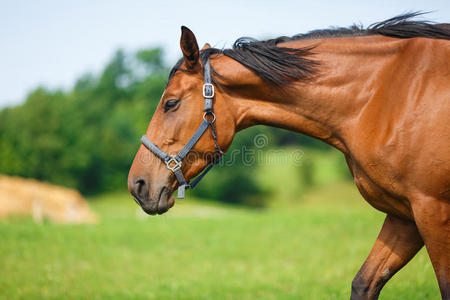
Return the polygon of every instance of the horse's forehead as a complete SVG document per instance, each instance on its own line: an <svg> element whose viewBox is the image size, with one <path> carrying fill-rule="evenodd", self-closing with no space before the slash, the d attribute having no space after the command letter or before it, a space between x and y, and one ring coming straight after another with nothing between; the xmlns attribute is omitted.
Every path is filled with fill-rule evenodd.
<svg viewBox="0 0 450 300"><path fill-rule="evenodd" d="M166 88L165 93L166 94L170 95L171 94L178 94L197 88L201 83L197 75L180 71L177 71L175 75L171 78Z"/></svg>

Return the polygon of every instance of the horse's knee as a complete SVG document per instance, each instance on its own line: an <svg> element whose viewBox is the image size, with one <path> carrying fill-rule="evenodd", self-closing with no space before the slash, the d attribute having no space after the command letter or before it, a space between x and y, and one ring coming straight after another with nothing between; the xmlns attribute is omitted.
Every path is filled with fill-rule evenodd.
<svg viewBox="0 0 450 300"><path fill-rule="evenodd" d="M365 277L363 272L360 271L354 278L352 282L351 300L363 300L361 299L367 300L378 299L379 294L382 288L387 281L386 277L375 276L371 279Z"/></svg>
<svg viewBox="0 0 450 300"><path fill-rule="evenodd" d="M351 296L351 300L368 299L369 299L369 295L368 294L370 286L369 282L368 282L362 277L360 273L358 273L354 278L352 282Z"/></svg>

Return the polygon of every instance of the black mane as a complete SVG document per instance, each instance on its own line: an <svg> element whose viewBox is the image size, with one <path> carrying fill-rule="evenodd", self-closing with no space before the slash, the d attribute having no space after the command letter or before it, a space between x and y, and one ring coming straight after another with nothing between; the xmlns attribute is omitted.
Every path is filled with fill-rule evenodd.
<svg viewBox="0 0 450 300"><path fill-rule="evenodd" d="M429 21L417 21L411 19L425 13L421 12L411 12L380 22L375 23L366 28L355 24L349 27L332 27L328 29L314 30L304 34L298 34L291 37L284 36L264 41L259 41L253 38L243 37L236 40L231 49L221 49L211 48L201 51L200 57L203 64L213 55L222 54L239 62L264 80L275 85L285 85L292 81L309 79L313 75L318 62L307 58L311 54L314 47L298 48L278 47L278 43L300 40L354 36L380 35L402 39L420 37L450 40L450 23L437 24ZM181 68L182 59L172 69L169 76L169 82L177 70L186 71ZM213 74L219 76L213 69Z"/></svg>

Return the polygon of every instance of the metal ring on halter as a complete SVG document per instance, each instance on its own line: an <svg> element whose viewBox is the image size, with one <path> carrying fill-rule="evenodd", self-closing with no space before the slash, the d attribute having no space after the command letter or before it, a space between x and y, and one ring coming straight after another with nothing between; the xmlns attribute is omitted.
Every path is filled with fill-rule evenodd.
<svg viewBox="0 0 450 300"><path fill-rule="evenodd" d="M216 118L215 114L211 111L208 111L203 114L203 119L211 124L215 122ZM207 115L211 115L213 116L213 120L211 121L210 122L207 118Z"/></svg>

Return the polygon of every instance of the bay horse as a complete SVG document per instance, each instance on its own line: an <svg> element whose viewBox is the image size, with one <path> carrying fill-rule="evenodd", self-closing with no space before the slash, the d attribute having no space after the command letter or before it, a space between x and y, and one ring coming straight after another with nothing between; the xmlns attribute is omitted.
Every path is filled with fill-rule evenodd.
<svg viewBox="0 0 450 300"><path fill-rule="evenodd" d="M183 56L170 73L168 83L131 167L128 179L129 190L143 210L150 214L162 214L174 205L173 191L178 187L189 187L189 179L197 175L216 158L218 150L227 151L236 132L254 125L262 124L287 129L317 138L340 150L344 155L360 193L375 208L387 214L371 252L352 282L351 299L376 299L385 283L425 245L435 271L443 300L450 298L449 254L450 247L450 24L437 24L413 19L421 13L408 13L364 28L359 26L312 31L306 34L261 41L249 38L238 39L232 49L214 49L207 44L200 50L193 32L183 26L180 44ZM189 160L183 160L182 151L192 153ZM212 134L203 134L210 126Z"/></svg>

